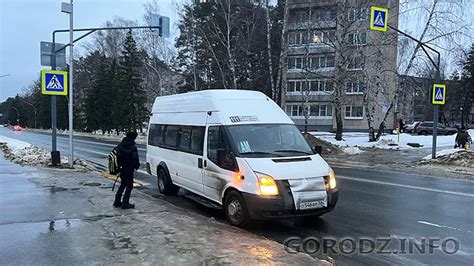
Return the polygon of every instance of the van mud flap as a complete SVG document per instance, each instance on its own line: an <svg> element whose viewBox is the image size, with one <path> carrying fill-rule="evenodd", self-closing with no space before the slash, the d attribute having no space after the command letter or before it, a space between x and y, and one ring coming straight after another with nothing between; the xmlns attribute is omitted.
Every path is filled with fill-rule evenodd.
<svg viewBox="0 0 474 266"><path fill-rule="evenodd" d="M290 185L290 190L293 196L296 211L297 210L306 210L323 208L328 206L328 199L327 192L325 188L325 182L323 177L315 177L313 178L307 178L288 180L288 182Z"/></svg>

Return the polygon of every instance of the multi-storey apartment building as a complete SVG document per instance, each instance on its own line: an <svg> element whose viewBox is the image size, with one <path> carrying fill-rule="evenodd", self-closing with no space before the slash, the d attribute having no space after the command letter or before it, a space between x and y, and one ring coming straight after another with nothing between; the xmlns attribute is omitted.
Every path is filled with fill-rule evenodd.
<svg viewBox="0 0 474 266"><path fill-rule="evenodd" d="M282 106L298 126L308 125L309 130L336 130L336 106L340 106L339 112L345 130L367 130L371 126L376 129L385 117L387 128L393 128L397 106L394 96L397 88L397 34L391 31L385 33L369 31L370 9L372 5L389 8L389 26L398 27L398 0L288 0L288 16L286 41L287 49L287 62L283 77L286 87L282 96Z"/></svg>

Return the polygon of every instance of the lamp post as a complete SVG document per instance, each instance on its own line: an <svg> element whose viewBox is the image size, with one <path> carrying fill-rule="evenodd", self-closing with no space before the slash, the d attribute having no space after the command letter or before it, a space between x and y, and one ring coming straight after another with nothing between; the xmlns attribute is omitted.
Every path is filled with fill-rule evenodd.
<svg viewBox="0 0 474 266"><path fill-rule="evenodd" d="M461 128L464 128L464 122L463 111L463 107L460 107L461 117Z"/></svg>
<svg viewBox="0 0 474 266"><path fill-rule="evenodd" d="M17 113L17 125L19 125L19 110L17 108L13 107L10 108L14 109Z"/></svg>

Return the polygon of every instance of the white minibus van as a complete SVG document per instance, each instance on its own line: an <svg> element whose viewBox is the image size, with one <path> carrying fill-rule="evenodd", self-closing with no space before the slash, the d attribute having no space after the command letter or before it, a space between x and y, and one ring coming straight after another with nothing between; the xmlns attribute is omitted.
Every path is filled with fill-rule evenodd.
<svg viewBox="0 0 474 266"><path fill-rule="evenodd" d="M205 90L169 96L157 97L154 103L149 124L149 134L146 153L147 171L157 177L159 191L164 194L176 194L181 187L223 207L227 219L232 225L243 226L255 219L262 219L304 216L311 219L334 209L338 198L335 175L331 168L308 144L293 122L276 103L260 92L243 90Z"/></svg>

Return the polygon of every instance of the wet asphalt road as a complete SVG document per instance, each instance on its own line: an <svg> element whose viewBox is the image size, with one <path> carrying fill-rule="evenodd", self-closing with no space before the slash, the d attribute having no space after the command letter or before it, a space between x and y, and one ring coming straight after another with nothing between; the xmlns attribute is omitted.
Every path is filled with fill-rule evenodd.
<svg viewBox="0 0 474 266"><path fill-rule="evenodd" d="M474 260L474 182L444 178L437 178L397 172L384 172L373 170L334 167L338 180L340 198L335 210L308 224L302 224L297 220L267 221L247 230L282 243L289 243L295 248L300 242L298 238L305 239L305 251L319 258L332 257L338 265L357 264L386 264L390 263L407 264L430 264L471 265ZM165 197L157 192L155 178L139 172L136 178L148 184L142 191L154 197L162 199L201 215L209 216L224 222L222 211L205 207L183 196ZM117 142L99 140L87 137L75 137L75 155L105 165L107 155ZM51 139L48 134L25 132L14 132L5 128L0 128L1 135L22 140L49 150ZM67 136L58 136L58 147L63 156L67 156ZM322 253L317 244L331 245L332 240L337 241L333 249ZM452 255L442 252L442 247L436 249L444 243L446 251L451 252L456 249L453 243L460 243L456 253ZM138 144L141 161L145 160L146 147ZM368 254L361 254L358 250L371 251L371 243L375 243L377 250ZM355 239L356 251L352 248L353 242L348 238ZM429 254L430 246L434 248L433 254ZM389 248L381 248L388 241Z"/></svg>

